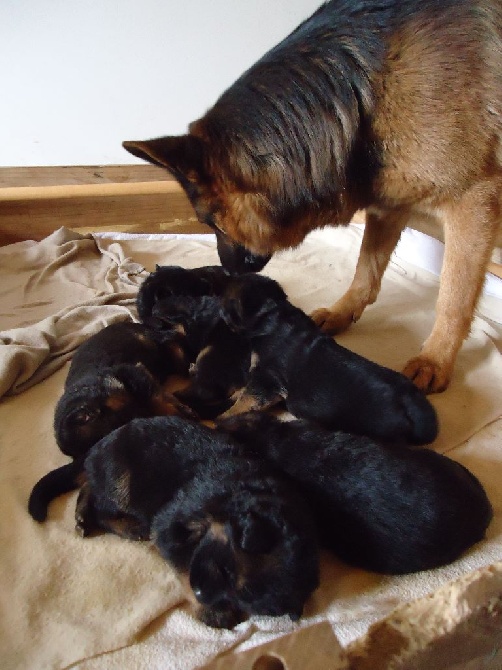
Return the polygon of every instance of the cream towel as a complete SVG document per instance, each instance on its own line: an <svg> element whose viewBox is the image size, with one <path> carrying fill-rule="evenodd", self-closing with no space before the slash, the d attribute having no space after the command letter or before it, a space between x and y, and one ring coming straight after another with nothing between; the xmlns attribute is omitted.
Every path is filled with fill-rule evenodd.
<svg viewBox="0 0 502 670"><path fill-rule="evenodd" d="M135 318L134 295L146 269L153 270L156 263L192 267L218 263L213 237L115 240L89 238L61 229L40 243L23 243L0 249L0 389L5 395L0 405L0 666L9 670L79 667L83 670L132 669L192 670L229 648L247 649L296 628L286 619L256 618L229 631L213 631L191 618L176 578L150 547L107 536L82 540L73 532L74 494L62 497L51 506L47 523L38 526L27 514L26 505L30 490L40 476L67 461L55 445L52 429L54 405L61 393L67 368L61 369L75 348L86 336L116 319ZM488 298L482 302L471 333L460 354L452 386L445 394L431 398L440 416L441 434L433 447L466 464L482 480L497 511L486 540L452 565L426 573L386 579L344 566L329 555L323 558L321 587L309 603L301 626L328 619L343 645L353 641L398 604L429 593L450 580L502 558L502 448L500 443L502 406L501 301ZM377 362L399 369L417 351L432 325L438 278L405 262L392 263L385 276L380 297L357 324L337 341ZM265 272L282 283L293 302L307 311L333 302L351 282L362 232L354 227L312 234L299 249L276 255Z"/></svg>

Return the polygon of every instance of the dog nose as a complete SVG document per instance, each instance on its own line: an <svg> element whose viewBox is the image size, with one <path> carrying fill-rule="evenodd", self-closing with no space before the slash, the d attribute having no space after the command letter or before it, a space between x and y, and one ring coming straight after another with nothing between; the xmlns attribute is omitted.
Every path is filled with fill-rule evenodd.
<svg viewBox="0 0 502 670"><path fill-rule="evenodd" d="M247 272L259 272L267 264L272 255L258 255L254 254L243 246L234 242L225 234L217 230L216 232L217 244L217 248L221 264L230 274L241 274Z"/></svg>

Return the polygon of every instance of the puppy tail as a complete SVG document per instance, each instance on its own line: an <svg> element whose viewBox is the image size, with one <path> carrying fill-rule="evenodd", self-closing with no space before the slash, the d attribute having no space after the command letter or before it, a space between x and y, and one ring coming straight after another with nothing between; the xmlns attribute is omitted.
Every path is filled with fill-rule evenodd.
<svg viewBox="0 0 502 670"><path fill-rule="evenodd" d="M37 482L32 491L28 503L28 510L33 519L39 522L45 521L47 516L48 506L52 500L61 495L79 488L83 474L83 460L76 460L48 473Z"/></svg>

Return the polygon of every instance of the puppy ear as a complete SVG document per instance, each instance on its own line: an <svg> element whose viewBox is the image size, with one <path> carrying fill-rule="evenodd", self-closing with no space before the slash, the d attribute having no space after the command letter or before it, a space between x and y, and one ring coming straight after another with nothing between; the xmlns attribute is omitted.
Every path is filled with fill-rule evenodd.
<svg viewBox="0 0 502 670"><path fill-rule="evenodd" d="M188 134L180 136L168 136L142 141L125 141L121 144L129 153L153 164L166 168L176 176L183 176L190 181L198 181L203 173L203 142L198 138Z"/></svg>
<svg viewBox="0 0 502 670"><path fill-rule="evenodd" d="M158 383L147 368L141 363L132 364L124 363L113 367L110 378L115 380L117 384L122 385L116 389L120 388L126 393L134 395L136 399L144 399L149 398L157 391L159 387Z"/></svg>
<svg viewBox="0 0 502 670"><path fill-rule="evenodd" d="M264 517L253 512L250 512L240 521L237 540L239 547L244 551L251 554L263 554L270 553L280 539L280 530L271 519Z"/></svg>

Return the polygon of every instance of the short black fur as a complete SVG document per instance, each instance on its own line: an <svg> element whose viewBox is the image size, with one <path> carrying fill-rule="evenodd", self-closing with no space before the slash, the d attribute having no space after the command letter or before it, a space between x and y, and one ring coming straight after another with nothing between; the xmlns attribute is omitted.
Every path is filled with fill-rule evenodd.
<svg viewBox="0 0 502 670"><path fill-rule="evenodd" d="M343 347L321 331L306 314L290 303L281 287L273 280L261 275L247 273L233 279L223 298L224 317L230 327L238 332L246 332L258 361L251 374L248 385L240 399L228 412L236 413L254 404L253 409L269 404L278 398L283 398L289 411L297 417L314 421L326 427L390 441L402 441L416 445L432 442L438 433L438 425L435 410L422 392L415 387L404 375L370 361Z"/></svg>
<svg viewBox="0 0 502 670"><path fill-rule="evenodd" d="M492 507L482 486L475 476L460 464L429 449L409 449L401 445L387 445L364 437L329 431L303 421L282 422L265 413L253 412L218 421L219 429L227 432L261 458L267 458L298 487L298 492L308 500L318 524L321 545L329 549L350 565L381 573L400 574L432 569L452 562L484 536L493 514Z"/></svg>

